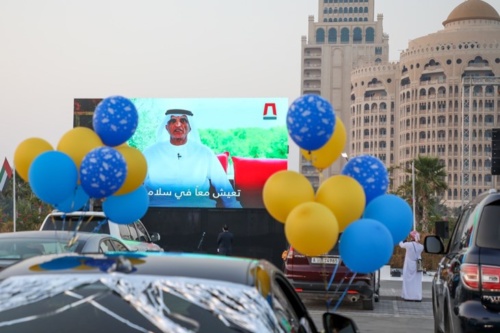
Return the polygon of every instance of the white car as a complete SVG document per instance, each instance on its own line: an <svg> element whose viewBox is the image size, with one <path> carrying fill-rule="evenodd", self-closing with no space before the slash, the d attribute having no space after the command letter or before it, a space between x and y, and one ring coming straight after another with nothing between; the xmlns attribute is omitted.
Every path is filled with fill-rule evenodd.
<svg viewBox="0 0 500 333"><path fill-rule="evenodd" d="M159 233L155 233L149 234L142 222L138 220L130 224L119 224L109 220L103 212L95 211L81 211L66 213L55 211L47 215L39 230L59 230L72 231L76 230L81 231L108 234L120 240L124 243L133 251L143 251L160 252L164 250L154 242L159 242L160 238Z"/></svg>

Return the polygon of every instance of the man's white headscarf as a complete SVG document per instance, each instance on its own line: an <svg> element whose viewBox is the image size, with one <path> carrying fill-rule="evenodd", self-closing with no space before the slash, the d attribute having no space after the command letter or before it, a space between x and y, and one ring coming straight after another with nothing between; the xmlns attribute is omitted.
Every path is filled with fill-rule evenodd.
<svg viewBox="0 0 500 333"><path fill-rule="evenodd" d="M414 230L410 232L410 236L416 241L419 242L420 240L420 234L415 230Z"/></svg>
<svg viewBox="0 0 500 333"><path fill-rule="evenodd" d="M166 141L170 141L170 135L166 128L166 124L167 125L172 116L188 116L188 120L190 128L190 131L188 135L188 141L195 142L201 142L200 136L198 131L194 123L193 119L194 117L192 112L188 110L180 109L170 109L166 111L164 119L160 125L157 131L157 142Z"/></svg>

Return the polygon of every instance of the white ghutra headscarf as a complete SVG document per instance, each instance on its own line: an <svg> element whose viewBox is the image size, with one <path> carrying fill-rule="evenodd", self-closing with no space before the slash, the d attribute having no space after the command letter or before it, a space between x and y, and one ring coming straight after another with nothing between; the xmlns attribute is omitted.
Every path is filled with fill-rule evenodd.
<svg viewBox="0 0 500 333"><path fill-rule="evenodd" d="M167 125L172 116L188 116L188 120L190 127L190 131L188 135L188 141L197 142L201 142L200 136L198 131L193 120L194 116L192 112L188 110L180 109L170 109L166 111L164 119L158 128L157 133L157 142L170 141L170 135L166 128L166 124Z"/></svg>

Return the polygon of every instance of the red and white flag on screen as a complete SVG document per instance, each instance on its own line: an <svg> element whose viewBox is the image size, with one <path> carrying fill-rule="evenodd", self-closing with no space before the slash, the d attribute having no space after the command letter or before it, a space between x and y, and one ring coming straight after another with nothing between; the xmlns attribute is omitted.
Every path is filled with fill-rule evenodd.
<svg viewBox="0 0 500 333"><path fill-rule="evenodd" d="M7 179L12 177L13 173L12 169L7 159L8 158L5 158L0 171L0 192L3 191L5 185L7 181Z"/></svg>

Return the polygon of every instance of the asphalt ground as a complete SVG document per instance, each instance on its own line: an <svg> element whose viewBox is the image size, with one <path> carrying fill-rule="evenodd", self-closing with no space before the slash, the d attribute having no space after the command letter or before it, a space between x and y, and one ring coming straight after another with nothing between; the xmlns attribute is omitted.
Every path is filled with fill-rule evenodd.
<svg viewBox="0 0 500 333"><path fill-rule="evenodd" d="M375 303L375 310L362 310L360 303L352 303L345 299L335 311L354 319L359 328L360 332L377 332L392 333L401 332L410 333L417 332L421 333L434 332L433 322L432 301L432 296L431 291L433 272L424 274L422 285L422 295L423 297L421 302L408 302L401 299L402 277L390 277L390 269L388 266L381 269L380 282L379 301ZM328 311L332 311L336 304L334 300L331 304L328 310L326 299L320 295L300 295L312 316L318 328L321 327L321 317L324 312Z"/></svg>

